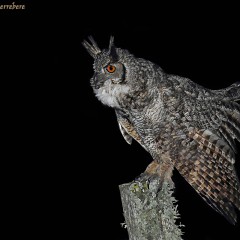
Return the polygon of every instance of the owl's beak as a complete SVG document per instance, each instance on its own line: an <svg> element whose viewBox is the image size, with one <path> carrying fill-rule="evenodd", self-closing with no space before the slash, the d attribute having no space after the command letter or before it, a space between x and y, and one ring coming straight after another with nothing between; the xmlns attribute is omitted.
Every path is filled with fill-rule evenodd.
<svg viewBox="0 0 240 240"><path fill-rule="evenodd" d="M115 84L118 84L122 82L124 80L120 78L114 78L116 79L111 79L111 82Z"/></svg>

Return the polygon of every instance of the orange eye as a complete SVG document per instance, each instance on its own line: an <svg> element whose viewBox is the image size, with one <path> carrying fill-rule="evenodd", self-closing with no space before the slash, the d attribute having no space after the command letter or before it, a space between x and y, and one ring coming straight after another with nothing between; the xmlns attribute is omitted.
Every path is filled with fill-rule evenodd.
<svg viewBox="0 0 240 240"><path fill-rule="evenodd" d="M112 65L108 65L107 68L106 68L109 73L111 73L115 72L116 68L116 67Z"/></svg>

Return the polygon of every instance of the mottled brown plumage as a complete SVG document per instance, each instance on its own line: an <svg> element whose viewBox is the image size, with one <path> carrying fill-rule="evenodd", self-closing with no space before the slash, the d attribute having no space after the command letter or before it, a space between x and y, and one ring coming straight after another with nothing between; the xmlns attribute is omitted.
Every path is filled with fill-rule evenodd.
<svg viewBox="0 0 240 240"><path fill-rule="evenodd" d="M112 37L108 49L100 50L95 41L90 37L91 44L85 41L82 43L94 59L94 75L90 81L97 98L103 103L115 109L121 133L126 141L131 144L133 138L151 154L153 161L144 172L149 175L157 175L161 178L167 179L171 177L174 166L188 182L211 207L224 216L234 225L237 220L235 207L240 210L240 184L234 166L236 155L236 147L235 140L240 141L240 107L237 102L240 98L240 82L233 84L227 88L218 90L207 89L185 78L167 74L157 65L149 61L135 57L126 50L114 47Z"/></svg>

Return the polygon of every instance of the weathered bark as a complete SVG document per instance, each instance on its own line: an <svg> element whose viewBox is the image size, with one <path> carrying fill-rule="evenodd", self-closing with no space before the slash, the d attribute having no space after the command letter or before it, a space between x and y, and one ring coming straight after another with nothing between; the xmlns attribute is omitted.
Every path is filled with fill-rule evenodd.
<svg viewBox="0 0 240 240"><path fill-rule="evenodd" d="M160 183L160 180L155 179L149 182L134 182L123 184L119 186L120 190L122 203L126 226L128 231L129 240L181 240L182 230L181 232L180 226L176 226L176 220L179 216L177 209L176 200L172 195L174 186L173 182L166 182Z"/></svg>

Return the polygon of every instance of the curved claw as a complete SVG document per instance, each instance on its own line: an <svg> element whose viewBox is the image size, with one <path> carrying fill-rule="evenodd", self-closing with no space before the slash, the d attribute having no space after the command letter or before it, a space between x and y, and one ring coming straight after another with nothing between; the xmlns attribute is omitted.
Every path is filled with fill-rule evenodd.
<svg viewBox="0 0 240 240"><path fill-rule="evenodd" d="M161 177L157 174L149 174L149 173L145 171L146 172L141 173L140 175L136 177L134 181L139 182L146 182L150 183L152 181L156 179L158 179Z"/></svg>

